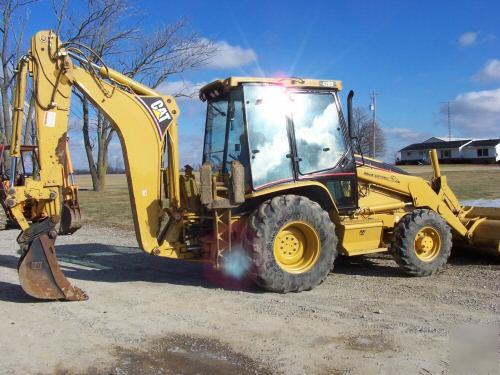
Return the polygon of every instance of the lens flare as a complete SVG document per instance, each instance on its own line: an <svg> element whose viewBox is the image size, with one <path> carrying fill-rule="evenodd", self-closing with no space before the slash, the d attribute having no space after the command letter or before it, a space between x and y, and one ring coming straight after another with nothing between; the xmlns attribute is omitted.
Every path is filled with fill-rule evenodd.
<svg viewBox="0 0 500 375"><path fill-rule="evenodd" d="M222 272L227 276L239 280L244 278L250 268L251 261L245 251L239 246L234 246L230 253L224 256L224 261L222 265Z"/></svg>

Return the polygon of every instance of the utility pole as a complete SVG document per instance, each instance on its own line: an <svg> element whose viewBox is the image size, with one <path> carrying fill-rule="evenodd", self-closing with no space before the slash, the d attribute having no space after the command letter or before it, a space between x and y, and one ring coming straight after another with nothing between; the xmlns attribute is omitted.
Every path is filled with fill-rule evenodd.
<svg viewBox="0 0 500 375"><path fill-rule="evenodd" d="M447 118L448 132L448 136L450 142L452 137L451 130L451 116L450 101L448 101L447 104Z"/></svg>
<svg viewBox="0 0 500 375"><path fill-rule="evenodd" d="M373 134L372 145L372 155L370 155L374 158L375 157L376 143L376 96L379 94L374 91L373 90L371 97L371 102L370 109L372 112L372 130Z"/></svg>

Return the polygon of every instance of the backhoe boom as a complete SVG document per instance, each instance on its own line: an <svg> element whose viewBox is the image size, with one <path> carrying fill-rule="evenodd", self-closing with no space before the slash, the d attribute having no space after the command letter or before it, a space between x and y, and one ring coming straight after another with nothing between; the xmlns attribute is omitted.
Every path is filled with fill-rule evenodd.
<svg viewBox="0 0 500 375"><path fill-rule="evenodd" d="M11 156L13 161L18 158L22 123L22 107L26 85L26 70L33 76L36 110L37 143L39 149L40 179L27 178L23 185L16 186L13 175L6 202L24 231L23 244L26 254L34 244L43 248L46 257L51 252L43 247L50 243L45 236L53 242L55 238L52 228L60 216L60 195L65 193L62 189L68 182L70 163L66 163L68 123L72 89L76 89L108 118L118 135L122 147L137 240L141 249L152 254L177 258L189 256L180 240L182 221L178 211L180 202L177 143L177 121L179 110L173 97L163 95L105 66L97 68L69 44L62 44L56 35L49 31L42 31L32 37L30 53L21 60L15 96L14 121ZM46 216L53 225L45 226L46 231L30 231L22 212L23 202L29 199L37 201L40 219ZM168 197L169 203L168 213L162 205L162 169L168 165L168 190L163 198ZM29 294L36 294L35 281L21 281L22 285L30 284ZM161 228L162 220L166 214L171 216L166 228ZM25 278L31 277L25 266L21 266ZM56 259L46 259L46 264L57 263ZM81 66L74 65L73 59L80 61ZM61 298L60 293L53 293L56 298ZM167 156L164 162L164 152Z"/></svg>

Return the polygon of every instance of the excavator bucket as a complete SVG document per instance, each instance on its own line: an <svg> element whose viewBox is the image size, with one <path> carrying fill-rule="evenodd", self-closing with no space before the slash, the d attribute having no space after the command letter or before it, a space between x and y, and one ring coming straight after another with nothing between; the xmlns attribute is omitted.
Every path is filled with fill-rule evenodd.
<svg viewBox="0 0 500 375"><path fill-rule="evenodd" d="M80 208L78 204L74 205L72 201L68 201L63 203L61 211L61 217L59 233L62 234L72 234L76 231L82 227L82 217Z"/></svg>
<svg viewBox="0 0 500 375"><path fill-rule="evenodd" d="M20 259L18 265L18 272L20 283L24 291L29 295L37 299L79 301L88 299L86 293L80 289L71 285L62 272L59 266L54 247L54 242L47 234L43 233L35 237L28 246L27 250L23 254Z"/></svg>

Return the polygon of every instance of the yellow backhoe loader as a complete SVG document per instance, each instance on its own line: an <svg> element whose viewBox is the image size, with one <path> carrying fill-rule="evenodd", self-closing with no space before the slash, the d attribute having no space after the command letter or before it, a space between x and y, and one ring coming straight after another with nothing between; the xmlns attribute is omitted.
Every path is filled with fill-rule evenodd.
<svg viewBox="0 0 500 375"><path fill-rule="evenodd" d="M430 275L444 266L450 254L453 236L470 244L498 248L500 237L500 216L491 209L476 212L462 207L440 172L436 152L430 153L435 176L429 182L390 165L355 154L356 138L352 130L352 91L348 97L348 122L344 119L339 98L341 81L291 78L256 78L234 77L210 83L200 90L200 98L207 103L203 159L198 181L192 168L186 165L184 175L179 172L177 131L179 110L173 97L161 94L111 69L88 48L76 43L63 43L53 32L41 31L32 38L30 51L19 61L11 152L12 164L18 159L26 72L33 77L36 100L37 145L39 151L40 173L37 179L26 178L21 185L11 180L5 202L22 229L18 241L23 252L18 267L21 286L31 296L44 299L84 300L88 297L83 291L71 285L59 269L54 244L56 233L54 226L60 218L60 200L77 202L77 191L68 180L69 171L65 160L71 92L77 90L95 105L113 124L122 146L136 235L140 248L151 255L209 263L217 267L227 266L236 253L249 261L247 272L259 286L275 292L295 292L312 289L326 278L338 253L348 256L389 251L407 274L418 276ZM28 203L37 209L37 218L27 221L22 208Z"/></svg>

